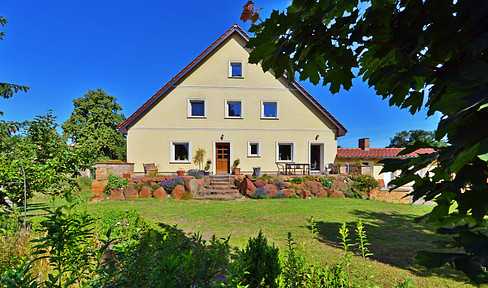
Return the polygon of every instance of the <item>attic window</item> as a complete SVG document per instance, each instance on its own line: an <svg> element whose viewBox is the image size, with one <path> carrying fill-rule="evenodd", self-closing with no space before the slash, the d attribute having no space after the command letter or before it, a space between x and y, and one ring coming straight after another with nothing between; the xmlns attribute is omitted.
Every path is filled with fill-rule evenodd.
<svg viewBox="0 0 488 288"><path fill-rule="evenodd" d="M239 61L241 60L237 61L229 61L229 77L232 78L243 78L243 61Z"/></svg>
<svg viewBox="0 0 488 288"><path fill-rule="evenodd" d="M206 110L205 99L188 99L188 117L206 118Z"/></svg>

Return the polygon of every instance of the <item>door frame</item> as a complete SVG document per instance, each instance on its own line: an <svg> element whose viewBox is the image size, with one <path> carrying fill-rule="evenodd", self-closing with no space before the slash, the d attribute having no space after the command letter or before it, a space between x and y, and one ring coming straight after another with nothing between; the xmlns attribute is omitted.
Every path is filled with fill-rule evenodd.
<svg viewBox="0 0 488 288"><path fill-rule="evenodd" d="M217 157L216 152L216 144L219 143L229 143L229 171L226 171L230 174L232 167L232 163L233 156L232 158L233 146L232 148L233 145L231 140L213 140L212 151L212 175L216 175L216 163L217 159L215 158Z"/></svg>
<svg viewBox="0 0 488 288"><path fill-rule="evenodd" d="M308 162L310 166L313 163L310 163L311 151L311 146L314 145L320 145L321 149L321 160L322 162L319 170L313 170L315 171L319 171L322 173L323 173L325 168L326 162L326 141L309 141L308 150L308 158L307 162Z"/></svg>

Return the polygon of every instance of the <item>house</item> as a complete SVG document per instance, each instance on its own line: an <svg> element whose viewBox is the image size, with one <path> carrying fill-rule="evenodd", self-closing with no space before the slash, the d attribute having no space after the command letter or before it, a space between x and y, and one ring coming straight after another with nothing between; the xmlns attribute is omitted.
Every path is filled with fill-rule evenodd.
<svg viewBox="0 0 488 288"><path fill-rule="evenodd" d="M327 164L335 161L337 150L337 137L343 136L347 131L326 109L296 82L290 85L285 78L276 79L272 73L263 71L260 65L248 64L249 50L245 46L250 37L239 27L235 24L221 36L119 126L120 132L127 134L127 161L135 163L135 172L142 172L144 163L156 163L160 172L167 173L176 171L180 168L187 170L197 168L191 161L196 149L201 148L205 149L207 158L211 160L210 171L215 174L230 173L233 161L239 157L241 163L240 168L243 173L251 173L254 167L261 167L262 173L277 173L277 163L311 163L313 170L322 171Z"/></svg>
<svg viewBox="0 0 488 288"><path fill-rule="evenodd" d="M370 148L370 138L361 138L359 142L358 148L337 148L337 156L336 163L344 163L351 164L360 163L365 169L362 170L369 171L369 174L379 181L381 186L388 186L389 182L399 175L400 171L394 172L396 173L390 172L380 173L384 165L378 162L384 159L393 159L412 158L417 157L421 154L429 154L435 152L435 150L431 148L425 148L419 149L414 152L404 155L397 155L405 148ZM434 166L423 169L420 173L424 176L428 171L434 167Z"/></svg>

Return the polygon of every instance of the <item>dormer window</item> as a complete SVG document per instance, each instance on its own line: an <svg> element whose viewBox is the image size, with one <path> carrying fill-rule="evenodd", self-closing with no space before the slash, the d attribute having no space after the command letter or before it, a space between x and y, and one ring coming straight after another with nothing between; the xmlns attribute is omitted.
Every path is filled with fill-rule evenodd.
<svg viewBox="0 0 488 288"><path fill-rule="evenodd" d="M229 77L232 78L243 78L243 61L239 60L240 61L235 61L231 60L233 61L229 61Z"/></svg>

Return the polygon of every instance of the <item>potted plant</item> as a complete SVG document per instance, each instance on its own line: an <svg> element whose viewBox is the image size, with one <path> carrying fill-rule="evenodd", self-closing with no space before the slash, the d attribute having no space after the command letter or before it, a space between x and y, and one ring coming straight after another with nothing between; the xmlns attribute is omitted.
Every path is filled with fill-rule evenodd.
<svg viewBox="0 0 488 288"><path fill-rule="evenodd" d="M233 174L236 175L240 175L240 168L238 168L238 167L240 163L240 159L238 158L236 158L233 163Z"/></svg>
<svg viewBox="0 0 488 288"><path fill-rule="evenodd" d="M185 172L186 171L182 168L178 168L177 173L178 176L184 176Z"/></svg>
<svg viewBox="0 0 488 288"><path fill-rule="evenodd" d="M206 165L204 168L204 174L206 175L210 175L210 170L209 172L212 162L209 158L208 160L207 158Z"/></svg>

